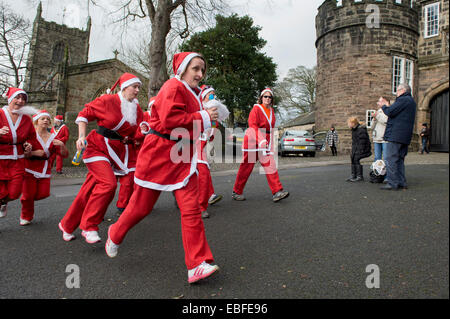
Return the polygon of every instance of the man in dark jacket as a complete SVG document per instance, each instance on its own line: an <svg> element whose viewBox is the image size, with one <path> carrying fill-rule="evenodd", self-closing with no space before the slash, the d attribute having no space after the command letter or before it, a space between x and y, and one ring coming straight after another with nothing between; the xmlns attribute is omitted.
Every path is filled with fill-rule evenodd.
<svg viewBox="0 0 450 319"><path fill-rule="evenodd" d="M381 187L381 189L388 190L397 190L400 188L407 188L405 174L404 159L407 155L408 147L411 141L415 120L416 108L416 104L411 94L411 87L407 84L400 84L397 89L397 100L390 106L384 98L380 98L377 104L388 117L386 128L384 136L384 140L388 142L386 146L386 155L385 160L386 164L388 184Z"/></svg>

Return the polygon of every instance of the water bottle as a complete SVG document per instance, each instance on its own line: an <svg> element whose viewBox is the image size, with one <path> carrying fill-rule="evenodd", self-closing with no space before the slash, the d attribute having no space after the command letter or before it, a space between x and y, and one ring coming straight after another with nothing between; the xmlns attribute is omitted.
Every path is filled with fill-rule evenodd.
<svg viewBox="0 0 450 319"><path fill-rule="evenodd" d="M83 153L84 153L85 148L82 148L81 151L77 151L72 160L72 164L76 166L78 166L81 162ZM87 143L85 140L85 145L87 145Z"/></svg>
<svg viewBox="0 0 450 319"><path fill-rule="evenodd" d="M213 128L217 128L217 124L215 120L213 121L211 121L211 125ZM209 96L209 100L213 100L215 99L215 95L214 94L210 94Z"/></svg>

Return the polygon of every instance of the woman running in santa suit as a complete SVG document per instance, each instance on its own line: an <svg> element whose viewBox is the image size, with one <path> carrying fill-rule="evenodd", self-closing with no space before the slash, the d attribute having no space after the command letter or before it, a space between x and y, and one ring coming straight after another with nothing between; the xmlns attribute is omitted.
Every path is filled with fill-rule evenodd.
<svg viewBox="0 0 450 319"><path fill-rule="evenodd" d="M0 109L0 217L5 217L7 214L7 204L8 202L19 198L22 191L23 178L25 170L25 153L31 152L32 148L29 142L33 142L36 138L36 133L29 115L36 113L36 109L24 105L27 101L27 93L23 90L19 88L10 87L3 96L8 100L8 105Z"/></svg>
<svg viewBox="0 0 450 319"><path fill-rule="evenodd" d="M57 139L57 134L48 132L51 122L50 114L46 110L42 110L33 116L33 121L36 131L37 137L36 141L32 143L32 147L33 151L25 159L25 173L21 201L22 207L20 219L20 225L24 226L30 224L34 216L34 202L46 198L50 196L50 188L51 168L52 160L55 154L63 158L68 157L68 151L63 141Z"/></svg>
<svg viewBox="0 0 450 319"><path fill-rule="evenodd" d="M246 131L242 148L243 154L243 160L240 165L233 189L232 198L239 201L246 200L242 194L246 183L254 167L255 163L259 160L264 169L267 180L272 193L272 200L276 202L289 196L288 192L283 190L283 187L280 181L273 153L273 131L276 121L273 107L273 93L270 88L266 88L261 93L257 104L254 105L249 115L248 124L249 128Z"/></svg>
<svg viewBox="0 0 450 319"><path fill-rule="evenodd" d="M163 191L173 191L181 213L181 227L183 243L185 254L185 261L188 271L188 282L192 283L209 276L218 270L217 265L211 265L213 257L205 235L205 231L198 202L197 163L197 155L195 151L195 144L201 132L211 127L211 121L217 119L218 113L216 108L212 108L207 111L203 109L198 85L205 75L206 65L204 58L198 53L183 52L175 55L173 61L173 69L176 76L165 83L158 94L152 107L150 122L150 134L146 136L144 143L140 151L135 174L135 180L136 186L129 204L116 223L110 226L105 249L108 256L113 258L117 255L119 246L123 241L128 231L150 213L162 190Z"/></svg>
<svg viewBox="0 0 450 319"><path fill-rule="evenodd" d="M98 234L98 226L102 221L108 207L115 195L117 184L116 172L125 176L135 169L136 157L135 136L143 117L143 113L136 98L140 90L141 82L137 77L129 73L124 73L114 85L109 92L119 85L120 91L116 94L106 94L85 105L84 109L80 111L76 120L78 125L79 137L76 143L77 150L85 149L83 156L83 160L88 170L86 179L74 201L59 224L59 228L63 233L63 239L68 242L76 237L72 233L79 227L82 231L82 235L88 243L95 243L102 240ZM87 123L91 121L97 121L98 129L92 130L86 138Z"/></svg>

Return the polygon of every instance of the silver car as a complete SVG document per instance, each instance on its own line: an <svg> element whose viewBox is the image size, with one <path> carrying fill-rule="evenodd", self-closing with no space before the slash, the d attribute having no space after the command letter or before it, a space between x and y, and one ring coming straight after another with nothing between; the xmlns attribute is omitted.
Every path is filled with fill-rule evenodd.
<svg viewBox="0 0 450 319"><path fill-rule="evenodd" d="M302 154L305 156L309 156L314 157L316 152L316 147L315 140L310 132L306 131L296 130L286 130L283 134L279 140L279 147L278 149L279 153L282 157L288 154Z"/></svg>

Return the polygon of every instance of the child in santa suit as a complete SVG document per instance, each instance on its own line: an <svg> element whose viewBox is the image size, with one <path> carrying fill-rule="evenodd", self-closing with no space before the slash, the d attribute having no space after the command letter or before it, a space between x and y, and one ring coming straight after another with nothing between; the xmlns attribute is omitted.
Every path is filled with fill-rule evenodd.
<svg viewBox="0 0 450 319"><path fill-rule="evenodd" d="M136 166L136 151L135 142L136 134L143 117L143 113L136 98L140 90L141 82L137 77L129 73L124 73L114 85L108 93L119 85L120 91L116 94L106 94L85 105L84 109L80 111L76 120L79 130L79 137L76 143L77 150L81 151L84 147L83 160L88 170L86 179L74 201L59 224L59 228L63 233L63 239L69 241L75 238L73 232L78 226L82 231L82 235L88 243L95 243L101 240L98 234L98 226L102 221L108 207L115 195L117 184L116 172L127 176ZM87 123L91 121L97 121L98 129L92 130L86 138Z"/></svg>
<svg viewBox="0 0 450 319"><path fill-rule="evenodd" d="M62 115L56 115L54 119L55 123L55 124L50 131L56 135L56 139L59 140L65 144L66 144L69 138L69 131L68 127L64 124ZM51 165L53 161L56 157L56 173L61 174L62 174L63 161L63 157L57 154L54 154L51 163Z"/></svg>
<svg viewBox="0 0 450 319"><path fill-rule="evenodd" d="M195 144L201 132L211 127L211 121L217 119L218 114L215 108L204 110L202 106L199 83L205 75L206 65L204 58L198 53L183 52L175 55L173 61L173 69L176 76L165 83L159 92L152 107L151 117L149 122L150 130L140 151L135 174L135 180L136 186L129 204L117 222L110 226L105 249L108 256L113 258L117 255L119 246L123 241L128 231L150 213L159 196L162 191L173 191L181 213L181 227L183 243L185 254L185 261L188 271L188 282L192 283L209 276L218 270L217 265L211 265L213 258L210 248L206 240L205 231L198 202L197 159Z"/></svg>
<svg viewBox="0 0 450 319"><path fill-rule="evenodd" d="M42 110L33 116L33 122L36 129L36 141L32 142L32 150L29 156L25 157L25 173L21 201L22 207L20 219L20 225L24 226L30 224L34 216L34 202L46 198L50 196L51 160L55 153L62 158L68 157L68 152L64 143L57 139L57 134L47 132L51 122L50 114L46 110Z"/></svg>
<svg viewBox="0 0 450 319"><path fill-rule="evenodd" d="M209 218L209 214L207 211L208 205L214 204L222 199L222 195L215 194L211 176L210 169L206 152L207 148L207 144L213 141L216 128L213 127L203 132L197 144L198 164L197 168L199 173L198 177L199 187L199 203L202 214L202 218ZM226 109L226 107L215 99L215 91L213 87L204 85L200 88L202 89L201 97L205 109L211 107L221 107Z"/></svg>
<svg viewBox="0 0 450 319"><path fill-rule="evenodd" d="M25 171L25 154L31 152L32 148L31 143L36 140L36 133L29 115L36 113L36 109L25 105L28 97L26 92L19 88L10 87L3 96L8 100L8 105L0 109L0 217L5 217L7 214L7 204L8 202L19 198L22 191L23 178Z"/></svg>
<svg viewBox="0 0 450 319"><path fill-rule="evenodd" d="M246 200L242 194L246 183L254 167L255 163L259 160L265 172L268 183L273 195L272 200L276 202L289 196L288 192L283 190L283 187L280 181L273 153L273 131L276 121L274 111L272 107L273 103L273 93L270 88L266 88L261 93L257 104L254 105L249 115L248 124L249 128L246 131L242 148L243 154L243 160L240 165L233 189L232 198L239 201Z"/></svg>

